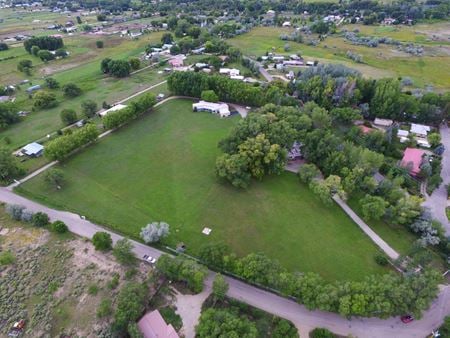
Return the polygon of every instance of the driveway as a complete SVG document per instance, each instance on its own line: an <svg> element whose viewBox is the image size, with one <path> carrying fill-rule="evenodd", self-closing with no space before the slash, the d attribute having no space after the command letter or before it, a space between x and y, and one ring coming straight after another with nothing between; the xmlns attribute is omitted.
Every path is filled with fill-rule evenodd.
<svg viewBox="0 0 450 338"><path fill-rule="evenodd" d="M431 213L433 218L437 220L442 224L445 229L447 235L450 235L450 224L447 218L445 210L448 205L447 192L446 185L450 183L450 131L447 124L440 126L441 141L445 148L445 150L442 156L442 168L441 175L443 182L438 189L433 192L431 196L427 196L423 206L428 208Z"/></svg>

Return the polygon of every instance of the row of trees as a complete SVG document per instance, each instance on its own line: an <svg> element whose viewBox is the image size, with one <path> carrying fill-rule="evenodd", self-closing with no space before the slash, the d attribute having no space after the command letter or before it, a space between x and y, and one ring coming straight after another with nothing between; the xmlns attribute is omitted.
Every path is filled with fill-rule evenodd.
<svg viewBox="0 0 450 338"><path fill-rule="evenodd" d="M164 253L158 260L156 264L157 269L167 277L172 280L184 282L193 292L198 293L202 291L204 279L206 278L208 271L204 266L199 264L193 260L180 256L172 257Z"/></svg>
<svg viewBox="0 0 450 338"><path fill-rule="evenodd" d="M113 129L118 127L134 119L147 111L156 104L156 96L152 93L148 93L131 102L127 107L120 110L108 113L103 119L103 124L106 129Z"/></svg>
<svg viewBox="0 0 450 338"><path fill-rule="evenodd" d="M40 50L48 50L52 51L57 50L65 46L62 38L58 37L46 36L41 36L39 37L33 37L24 41L24 47L27 52L31 54L31 51L33 46L37 46Z"/></svg>
<svg viewBox="0 0 450 338"><path fill-rule="evenodd" d="M77 149L83 146L96 140L99 134L97 127L93 124L88 124L83 127L77 130L70 134L66 134L48 142L45 148L45 156L52 160L61 160L67 157L71 153Z"/></svg>
<svg viewBox="0 0 450 338"><path fill-rule="evenodd" d="M261 106L267 103L272 102L282 104L289 99L283 95L286 93L284 88L276 86L265 87L250 85L243 82L233 80L223 76L215 75L211 76L207 74L198 72L173 72L168 79L168 88L176 95L181 95L195 97L201 97L203 91L211 90L218 94L220 101L239 103L254 106Z"/></svg>
<svg viewBox="0 0 450 338"><path fill-rule="evenodd" d="M381 276L372 276L358 282L341 281L327 282L316 273L291 273L282 268L279 263L259 253L252 253L242 258L237 258L226 245L220 243L205 245L200 251L200 259L210 266L231 272L249 281L279 290L283 295L295 297L298 302L304 304L309 310L320 309L318 310L336 312L345 317L353 316L378 317L385 318L396 315L411 313L420 318L422 311L428 308L438 292L438 285L442 278L439 272L432 270L420 274L400 275L389 274Z"/></svg>

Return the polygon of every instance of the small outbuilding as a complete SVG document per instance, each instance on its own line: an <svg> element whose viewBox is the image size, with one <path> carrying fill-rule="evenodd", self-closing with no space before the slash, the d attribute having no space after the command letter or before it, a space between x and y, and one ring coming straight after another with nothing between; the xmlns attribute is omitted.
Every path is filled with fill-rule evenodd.
<svg viewBox="0 0 450 338"><path fill-rule="evenodd" d="M411 126L411 130L410 128L411 133L415 134L415 135L423 137L427 137L428 133L431 129L430 127L425 125L417 124L412 123Z"/></svg>
<svg viewBox="0 0 450 338"><path fill-rule="evenodd" d="M389 119L385 119L375 118L374 123L375 126L381 128L388 128L392 126L394 122L394 121Z"/></svg>
<svg viewBox="0 0 450 338"><path fill-rule="evenodd" d="M44 150L44 146L41 145L41 144L34 142L32 143L31 143L22 148L21 152L26 155L32 157L38 157L42 155Z"/></svg>

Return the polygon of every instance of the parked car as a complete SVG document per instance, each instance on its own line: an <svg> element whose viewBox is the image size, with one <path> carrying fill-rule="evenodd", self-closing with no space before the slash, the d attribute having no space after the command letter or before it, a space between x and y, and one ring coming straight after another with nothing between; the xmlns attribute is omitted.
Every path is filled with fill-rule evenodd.
<svg viewBox="0 0 450 338"><path fill-rule="evenodd" d="M411 322L415 319L410 315L403 315L405 316L401 316L401 321L406 324Z"/></svg>
<svg viewBox="0 0 450 338"><path fill-rule="evenodd" d="M151 264L155 264L156 262L156 258L154 258L148 255L144 255L143 258L143 260Z"/></svg>

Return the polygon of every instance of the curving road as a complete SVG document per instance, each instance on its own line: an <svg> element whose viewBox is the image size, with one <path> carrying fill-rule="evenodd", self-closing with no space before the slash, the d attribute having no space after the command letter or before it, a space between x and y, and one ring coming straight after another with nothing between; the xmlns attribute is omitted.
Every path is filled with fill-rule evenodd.
<svg viewBox="0 0 450 338"><path fill-rule="evenodd" d="M435 300L422 319L405 325L397 318L392 318L385 320L370 318L356 318L348 320L335 314L319 311L309 311L305 307L290 300L262 290L232 278L226 277L229 284L228 295L256 307L292 321L298 328L302 337L307 337L307 332L316 327L325 327L336 333L343 335L351 334L358 337L382 338L386 337L407 338L423 338L442 323L445 316L450 314L450 286L442 287L439 297ZM11 204L22 204L28 209L35 212L40 211L47 213L52 221L61 220L67 224L71 232L84 237L91 238L98 231L105 231L110 233L114 242L123 237L87 220L83 220L80 216L70 212L56 210L27 199L18 195L6 188L0 188L0 201ZM163 253L156 249L137 242L133 241L135 254L140 257L146 254L157 258ZM210 289L212 281L211 277L206 280L206 287Z"/></svg>

